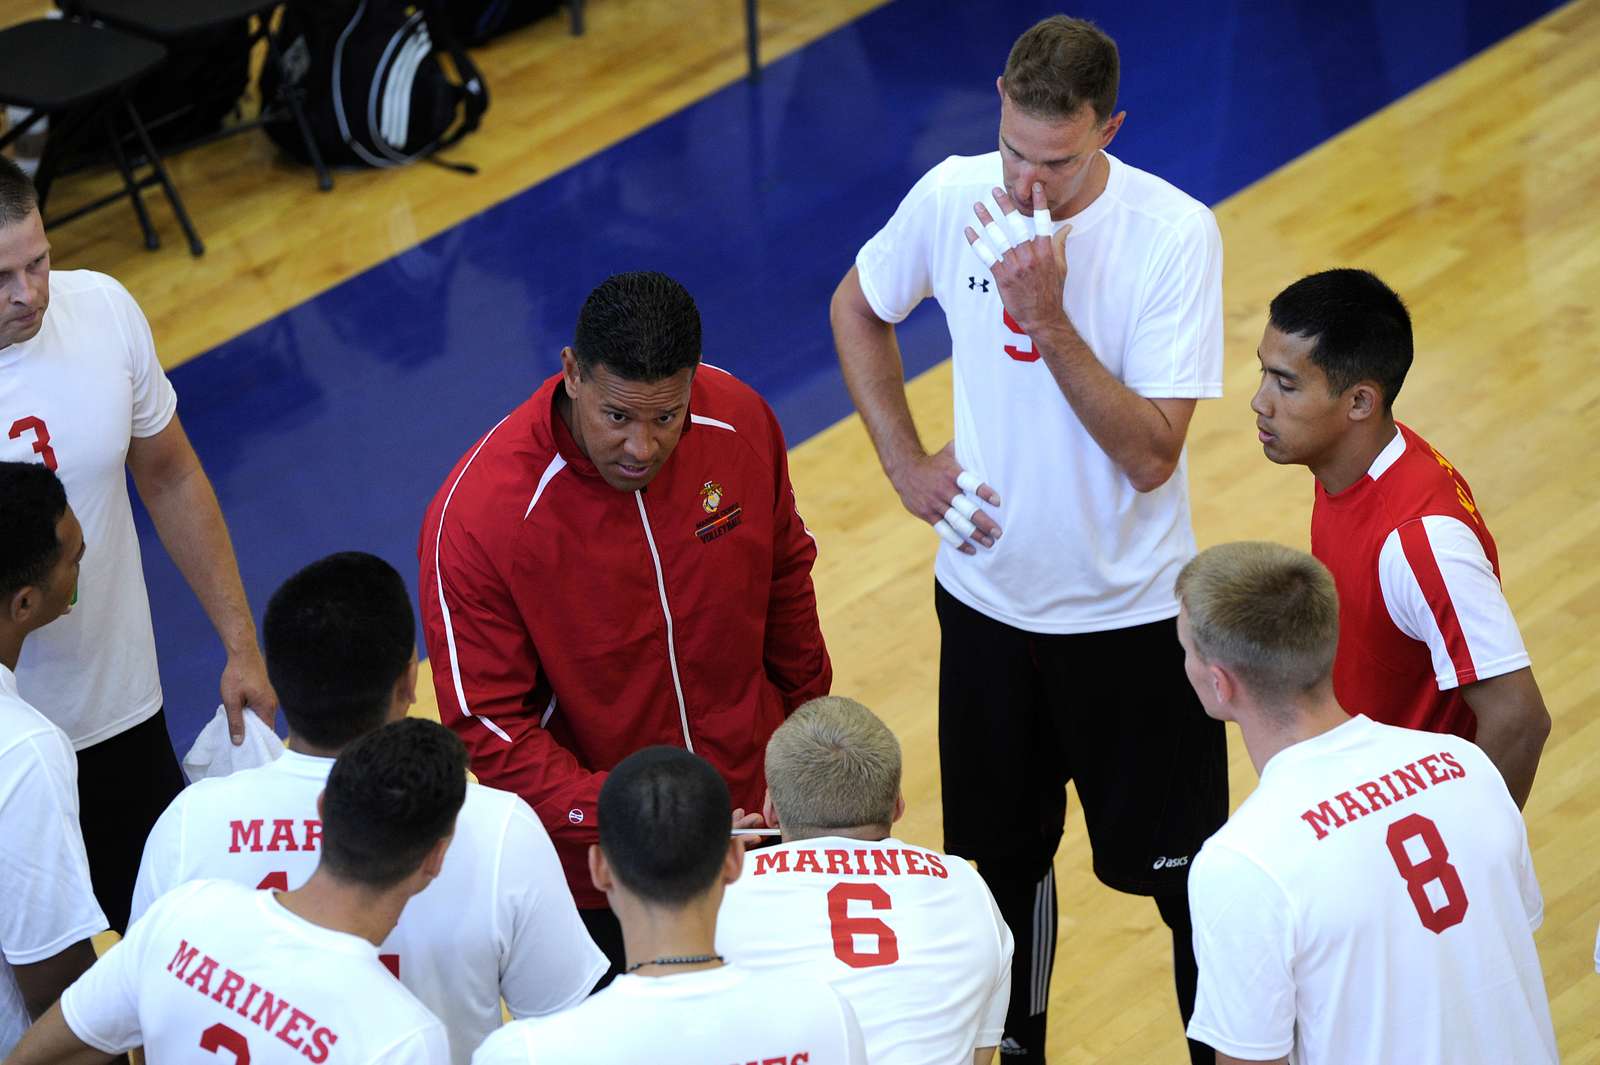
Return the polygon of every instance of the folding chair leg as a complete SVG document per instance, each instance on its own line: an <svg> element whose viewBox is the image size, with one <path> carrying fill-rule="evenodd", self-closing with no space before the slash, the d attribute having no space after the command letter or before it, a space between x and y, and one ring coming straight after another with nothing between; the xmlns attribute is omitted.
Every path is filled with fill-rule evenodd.
<svg viewBox="0 0 1600 1065"><path fill-rule="evenodd" d="M572 36L582 36L585 31L584 8L584 0L565 0L569 9L570 23L570 32Z"/></svg>
<svg viewBox="0 0 1600 1065"><path fill-rule="evenodd" d="M115 164L120 173L144 237L145 247L150 250L157 250L160 246L160 241L143 202L138 182L121 143L121 138L116 128L112 110L105 109L102 116Z"/></svg>
<svg viewBox="0 0 1600 1065"><path fill-rule="evenodd" d="M162 187L185 235L192 255L198 258L204 254L204 247L191 221L180 197L151 141L140 117L125 93L119 94L148 162Z"/></svg>
<svg viewBox="0 0 1600 1065"><path fill-rule="evenodd" d="M757 4L759 0L745 0L746 29L747 33L747 60L748 66L747 79L752 82L759 81L761 71L759 55L759 24Z"/></svg>

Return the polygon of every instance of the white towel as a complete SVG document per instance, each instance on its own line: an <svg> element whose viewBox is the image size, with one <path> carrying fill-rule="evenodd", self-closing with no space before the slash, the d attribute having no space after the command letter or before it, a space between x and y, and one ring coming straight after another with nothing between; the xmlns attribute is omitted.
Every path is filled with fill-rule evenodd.
<svg viewBox="0 0 1600 1065"><path fill-rule="evenodd" d="M244 742L236 747L230 737L225 707L219 705L214 716L201 731L181 764L191 783L205 778L226 776L237 771L265 765L277 759L285 749L282 741L253 711L243 714L246 727Z"/></svg>

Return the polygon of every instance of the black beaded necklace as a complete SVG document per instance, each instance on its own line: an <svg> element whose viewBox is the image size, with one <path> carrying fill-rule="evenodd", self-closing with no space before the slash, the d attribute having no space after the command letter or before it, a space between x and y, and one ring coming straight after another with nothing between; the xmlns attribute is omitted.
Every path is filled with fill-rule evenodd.
<svg viewBox="0 0 1600 1065"><path fill-rule="evenodd" d="M712 962L724 962L724 957L718 954L706 954L689 956L668 956L639 962L629 966L624 970L624 974L630 974L646 965L683 965L702 964Z"/></svg>

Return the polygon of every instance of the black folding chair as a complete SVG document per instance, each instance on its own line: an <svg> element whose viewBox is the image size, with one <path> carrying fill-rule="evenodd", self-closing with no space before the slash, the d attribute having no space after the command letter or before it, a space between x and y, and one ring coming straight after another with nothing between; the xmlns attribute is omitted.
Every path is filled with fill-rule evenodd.
<svg viewBox="0 0 1600 1065"><path fill-rule="evenodd" d="M141 190L159 183L196 257L205 252L181 199L128 96L128 88L163 60L167 50L159 44L107 28L64 19L39 19L0 30L0 103L26 108L31 113L0 137L1 150L48 116L54 118L34 179L42 215L62 161L97 129L103 132L112 158L122 178L123 189L59 215L45 215L47 226L61 225L125 197L130 199L148 249L158 249L160 242L141 197ZM150 174L137 178L117 123L126 118Z"/></svg>
<svg viewBox="0 0 1600 1065"><path fill-rule="evenodd" d="M71 17L91 20L161 43L174 52L184 51L195 39L210 30L255 19L249 42L266 41L266 62L275 65L282 73L284 59L271 34L272 17L281 0L59 0L62 10ZM304 89L280 76L275 100L261 102L261 113L254 119L227 127L193 143L200 144L254 129L289 114L298 129L317 176L319 189L331 190L333 179L316 144L303 107Z"/></svg>

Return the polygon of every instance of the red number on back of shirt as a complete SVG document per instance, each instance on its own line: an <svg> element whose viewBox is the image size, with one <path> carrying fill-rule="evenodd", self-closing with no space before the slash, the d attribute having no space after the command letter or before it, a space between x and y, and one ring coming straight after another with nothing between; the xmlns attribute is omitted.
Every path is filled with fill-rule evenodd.
<svg viewBox="0 0 1600 1065"><path fill-rule="evenodd" d="M41 455L45 466L53 471L58 469L56 455L50 444L50 433L45 423L40 417L31 416L15 420L10 428L9 439L18 439L24 432L32 432L35 437L32 447L35 452Z"/></svg>
<svg viewBox="0 0 1600 1065"><path fill-rule="evenodd" d="M835 955L845 964L855 968L866 968L892 964L899 959L898 942L895 932L879 918L866 916L849 916L849 905L852 901L865 902L871 910L890 910L892 900L884 887L869 883L839 883L828 892L828 910ZM877 950L870 953L856 950L855 936L873 936L877 938Z"/></svg>
<svg viewBox="0 0 1600 1065"><path fill-rule="evenodd" d="M1468 899L1456 868L1448 862L1449 853L1434 821L1419 814L1411 814L1392 823L1387 831L1387 845L1423 926L1437 935L1462 922L1468 907ZM1427 850L1426 859L1415 863L1404 846L1411 838L1420 838ZM1439 882L1446 904L1436 910L1425 889L1433 881Z"/></svg>
<svg viewBox="0 0 1600 1065"><path fill-rule="evenodd" d="M234 1055L236 1065L249 1065L251 1058L247 1041L242 1034L222 1023L212 1025L202 1033L199 1042L200 1048L215 1054L221 1049L225 1049Z"/></svg>

